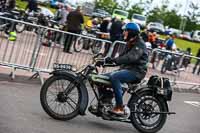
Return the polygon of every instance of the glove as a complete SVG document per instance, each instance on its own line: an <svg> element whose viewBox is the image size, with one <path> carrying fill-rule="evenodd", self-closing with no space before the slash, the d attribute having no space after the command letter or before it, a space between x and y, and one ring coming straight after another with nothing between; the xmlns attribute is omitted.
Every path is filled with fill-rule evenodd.
<svg viewBox="0 0 200 133"><path fill-rule="evenodd" d="M105 60L106 65L107 64L111 64L115 62L115 60L114 59L110 57L106 57Z"/></svg>

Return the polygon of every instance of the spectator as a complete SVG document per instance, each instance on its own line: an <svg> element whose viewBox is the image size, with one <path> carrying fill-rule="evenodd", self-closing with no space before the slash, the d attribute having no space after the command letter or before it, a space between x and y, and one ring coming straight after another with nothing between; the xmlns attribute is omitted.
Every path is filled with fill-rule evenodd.
<svg viewBox="0 0 200 133"><path fill-rule="evenodd" d="M7 7L8 10L11 11L14 9L15 9L16 4L16 0L8 0Z"/></svg>
<svg viewBox="0 0 200 133"><path fill-rule="evenodd" d="M166 45L166 50L172 50L170 51L175 50L176 50L175 41L174 43L174 38L171 34L166 41L165 43Z"/></svg>
<svg viewBox="0 0 200 133"><path fill-rule="evenodd" d="M200 59L197 59L197 61L193 69L193 74L195 74L196 70L197 69L198 69L197 74L200 75ZM196 57L200 58L200 47L198 51L198 52L196 56ZM198 68L199 66L199 70Z"/></svg>
<svg viewBox="0 0 200 133"><path fill-rule="evenodd" d="M61 25L65 25L66 21L67 21L67 17L69 13L69 9L70 10L68 6L64 6L61 4L59 4L57 12L55 14L55 20Z"/></svg>
<svg viewBox="0 0 200 133"><path fill-rule="evenodd" d="M6 2L8 1L4 0L0 0L0 12L3 12L4 11L6 7Z"/></svg>
<svg viewBox="0 0 200 133"><path fill-rule="evenodd" d="M105 18L101 24L100 27L100 31L106 33L110 32L109 31L108 26L110 22L110 18Z"/></svg>
<svg viewBox="0 0 200 133"><path fill-rule="evenodd" d="M37 12L38 9L38 5L37 0L28 0L28 3L26 9L28 9L29 12L33 12L31 11Z"/></svg>
<svg viewBox="0 0 200 133"><path fill-rule="evenodd" d="M118 18L116 18L112 23L110 31L110 39L113 43L114 42L118 40L120 40L118 41L122 40L122 34L123 32L122 27L122 23L120 19ZM112 56L110 57L115 57L116 54L119 47L118 43L117 46L116 44L112 53Z"/></svg>
<svg viewBox="0 0 200 133"><path fill-rule="evenodd" d="M154 32L155 33L149 32L148 37L148 42L150 42L152 46L152 50L153 49L158 47L156 43L156 33Z"/></svg>
<svg viewBox="0 0 200 133"><path fill-rule="evenodd" d="M81 24L85 23L84 22L83 16L81 12L80 6L79 5L75 11L72 11L68 14L67 19L67 31L70 32L78 34L80 34L82 27L81 29ZM73 36L68 34L67 36L66 34L66 37L64 45L64 52L66 52L70 53L70 49L73 38ZM75 37L74 39L76 39Z"/></svg>
<svg viewBox="0 0 200 133"><path fill-rule="evenodd" d="M141 33L141 36L144 41L144 42L148 42L148 33L147 29L143 29L145 30Z"/></svg>

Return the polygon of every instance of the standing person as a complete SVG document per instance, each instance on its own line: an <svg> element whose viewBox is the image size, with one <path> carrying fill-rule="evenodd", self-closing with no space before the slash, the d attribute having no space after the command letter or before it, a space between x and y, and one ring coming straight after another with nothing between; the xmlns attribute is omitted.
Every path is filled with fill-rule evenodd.
<svg viewBox="0 0 200 133"><path fill-rule="evenodd" d="M5 10L6 6L6 4L7 0L0 0L0 12L3 12Z"/></svg>
<svg viewBox="0 0 200 133"><path fill-rule="evenodd" d="M102 23L100 25L100 32L102 32L100 36L101 39L101 37L101 35L107 33L109 36L109 32L108 34L109 30L108 27L109 29L109 24L111 20L111 18L106 18L104 19L103 19ZM103 55L104 57L108 54L110 47L111 44L109 43L105 43L104 50L105 48ZM102 39L106 39L105 38L102 38ZM108 39L110 38L106 38L107 39Z"/></svg>
<svg viewBox="0 0 200 133"><path fill-rule="evenodd" d="M81 24L85 23L84 22L83 16L81 12L81 8L79 5L75 11L72 11L68 14L67 19L67 31L70 32L78 34L80 34L82 27L81 29ZM64 45L64 50L62 51L70 53L70 48L72 43L73 37L73 35L71 35L67 34L66 37L66 39Z"/></svg>
<svg viewBox="0 0 200 133"><path fill-rule="evenodd" d="M156 43L156 33L149 32L148 37L148 42L152 43L151 44L151 48L154 49L158 47ZM154 64L156 59L157 53L155 52L157 51L153 52L152 59L151 57L152 68L155 69L155 64Z"/></svg>
<svg viewBox="0 0 200 133"><path fill-rule="evenodd" d="M193 69L193 74L195 74L196 70L197 69L198 69L197 74L200 75L200 59L196 59L198 60L197 61ZM196 57L199 57L200 58L200 47L197 53ZM199 66L199 70L198 68Z"/></svg>
<svg viewBox="0 0 200 133"><path fill-rule="evenodd" d="M114 42L118 40L122 40L122 35L123 31L122 28L122 23L120 19L118 18L116 18L112 23L110 30L110 38L112 42ZM119 45L115 45L112 53L112 57L116 57L115 56L119 47Z"/></svg>
<svg viewBox="0 0 200 133"><path fill-rule="evenodd" d="M26 9L28 9L29 12L33 12L31 11L37 12L38 9L38 5L37 0L28 0L28 3Z"/></svg>

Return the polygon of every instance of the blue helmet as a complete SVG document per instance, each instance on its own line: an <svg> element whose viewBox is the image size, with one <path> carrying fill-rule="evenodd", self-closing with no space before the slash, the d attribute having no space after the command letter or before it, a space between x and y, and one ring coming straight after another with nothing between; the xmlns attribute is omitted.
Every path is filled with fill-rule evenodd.
<svg viewBox="0 0 200 133"><path fill-rule="evenodd" d="M125 30L131 30L135 32L140 33L140 28L138 24L131 22L129 23L127 23L125 27Z"/></svg>

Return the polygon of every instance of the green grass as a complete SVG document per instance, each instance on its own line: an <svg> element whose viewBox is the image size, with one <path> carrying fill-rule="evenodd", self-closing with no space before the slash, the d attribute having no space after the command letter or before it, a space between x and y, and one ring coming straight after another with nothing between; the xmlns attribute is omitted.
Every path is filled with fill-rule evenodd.
<svg viewBox="0 0 200 133"><path fill-rule="evenodd" d="M178 37L177 39L176 37L175 42L177 46L177 48L180 48L181 50L185 50L190 47L192 50L192 55L196 56L197 52L200 47L200 43L194 42L189 41L180 39ZM167 37L163 35L159 36L164 39Z"/></svg>
<svg viewBox="0 0 200 133"><path fill-rule="evenodd" d="M25 9L27 5L27 2L19 0L16 0L16 7L20 9Z"/></svg>

